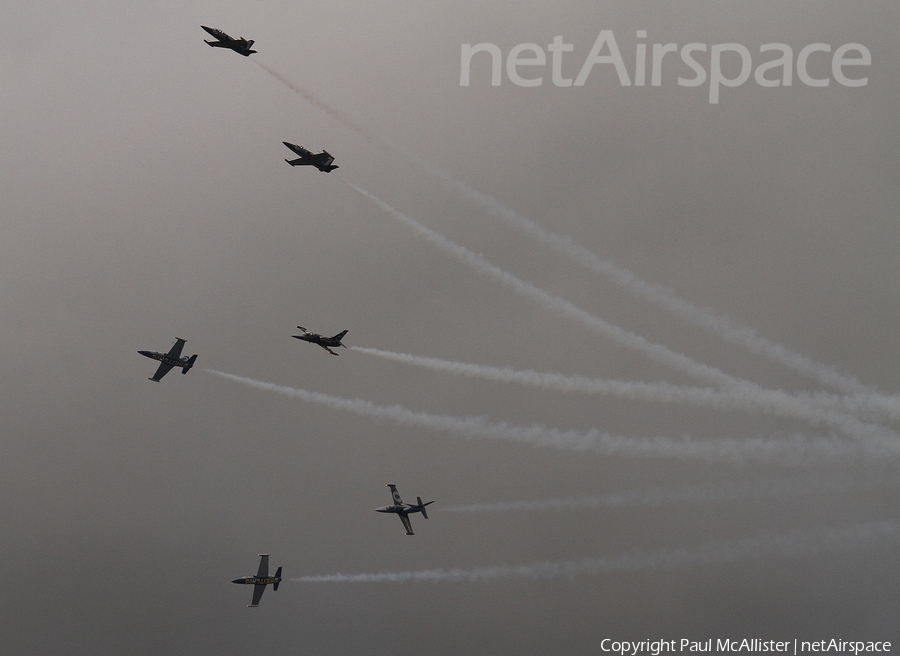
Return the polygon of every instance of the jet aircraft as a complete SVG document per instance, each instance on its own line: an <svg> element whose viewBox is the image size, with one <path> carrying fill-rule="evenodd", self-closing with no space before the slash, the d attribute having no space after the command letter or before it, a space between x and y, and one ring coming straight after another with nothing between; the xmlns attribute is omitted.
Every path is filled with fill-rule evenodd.
<svg viewBox="0 0 900 656"><path fill-rule="evenodd" d="M331 337L326 337L315 333L311 333L301 326L296 326L304 333L301 335L296 335L292 337L319 345L331 354L336 356L340 355L332 350L328 347L347 347L341 343L342 338L347 334L348 330L345 330Z"/></svg>
<svg viewBox="0 0 900 656"><path fill-rule="evenodd" d="M417 497L417 505L403 503L394 484L387 484L391 491L394 503L393 505L381 507L376 509L377 512L398 514L406 530L406 535L414 535L408 514L421 512L424 518L428 519L425 507L435 502L431 501L423 503L421 497Z"/></svg>
<svg viewBox="0 0 900 656"><path fill-rule="evenodd" d="M248 607L257 607L267 585L272 584L273 590L277 591L282 578L282 567L278 567L273 578L268 575L268 554L259 554L260 558L260 563L256 576L248 576L239 578L231 581L236 584L250 584L254 585L252 601Z"/></svg>
<svg viewBox="0 0 900 656"><path fill-rule="evenodd" d="M251 48L255 41L242 38L234 39L222 31L215 28L206 27L201 25L204 30L217 39L216 41L204 41L212 47L229 48L246 57L257 52Z"/></svg>
<svg viewBox="0 0 900 656"><path fill-rule="evenodd" d="M155 374L148 379L158 383L173 367L182 367L182 374L186 374L194 364L198 354L187 357L181 357L182 349L186 342L182 339L176 337L176 343L168 353L162 353L142 350L137 352L146 357L161 361L161 363Z"/></svg>
<svg viewBox="0 0 900 656"><path fill-rule="evenodd" d="M335 158L323 149L323 153L315 154L300 146L286 142L282 143L298 155L298 159L292 160L284 160L292 166L313 166L317 168L321 171L327 173L339 167L332 164Z"/></svg>

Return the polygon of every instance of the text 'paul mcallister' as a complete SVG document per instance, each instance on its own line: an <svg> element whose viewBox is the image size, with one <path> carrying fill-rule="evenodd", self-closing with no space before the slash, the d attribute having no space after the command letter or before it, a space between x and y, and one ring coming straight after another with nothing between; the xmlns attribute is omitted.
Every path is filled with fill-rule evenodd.
<svg viewBox="0 0 900 656"><path fill-rule="evenodd" d="M698 641L687 639L628 641L605 639L600 644L601 651L619 654L621 656L659 656L664 653L687 652L762 652L799 654L804 653L820 653L829 652L853 654L881 652L886 653L891 651L891 643L879 641L847 641L834 639L818 641L803 641L793 640L787 641L752 639L739 640L721 639Z"/></svg>

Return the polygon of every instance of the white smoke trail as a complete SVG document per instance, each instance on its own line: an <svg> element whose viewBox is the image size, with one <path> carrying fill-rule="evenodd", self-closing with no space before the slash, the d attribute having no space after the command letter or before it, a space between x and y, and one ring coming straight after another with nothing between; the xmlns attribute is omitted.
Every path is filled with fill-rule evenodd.
<svg viewBox="0 0 900 656"><path fill-rule="evenodd" d="M320 100L313 94L304 88L290 81L286 78L258 60L253 57L252 61L288 88L298 94L306 101L317 108L330 117L359 134L367 140L371 142L380 141L370 132L363 127L349 119L336 109Z"/></svg>
<svg viewBox="0 0 900 656"><path fill-rule="evenodd" d="M498 566L375 573L310 575L289 579L293 581L315 583L394 583L417 582L479 582L503 579L521 579L536 580L556 578L571 578L608 573L651 570L680 567L694 567L710 564L773 557L796 557L847 550L865 543L896 540L900 535L900 523L892 520L839 528L827 528L776 535L765 534L736 541L720 541L668 550L634 551L616 557Z"/></svg>
<svg viewBox="0 0 900 656"><path fill-rule="evenodd" d="M799 480L771 479L767 480L711 482L693 486L676 488L653 488L641 491L614 492L600 495L483 503L439 507L439 512L486 512L594 509L608 507L658 507L666 505L680 505L684 503L718 503L731 501L780 499L785 497L826 493L851 487L881 487L897 484L890 480L873 481L869 479L862 481L857 478L813 477Z"/></svg>
<svg viewBox="0 0 900 656"><path fill-rule="evenodd" d="M691 405L726 410L762 411L781 416L798 417L798 409L808 404L849 414L861 409L847 400L857 397L793 396L783 393L760 398L758 394L750 395L721 391L711 388L692 387L663 382L651 383L589 378L583 376L533 371L460 362L370 348L354 346L350 350L400 363L427 368L433 371L503 383L510 383L567 393L577 393L607 395L623 399ZM796 403L785 409L784 396L792 397ZM808 410L799 410L800 418L807 418ZM886 414L870 412L877 418L884 419ZM870 397L859 397L864 400Z"/></svg>
<svg viewBox="0 0 900 656"><path fill-rule="evenodd" d="M900 421L900 396L875 393L870 394L837 395L824 392L802 392L796 395L798 399L818 407L827 408L840 412L851 413L864 420L883 423Z"/></svg>
<svg viewBox="0 0 900 656"><path fill-rule="evenodd" d="M644 300L657 305L683 320L712 332L727 341L744 347L754 354L761 355L790 369L795 372L850 394L876 394L875 388L864 384L854 377L842 373L833 366L817 362L778 343L758 335L754 328L737 323L728 317L680 298L669 287L644 281L629 270L577 244L569 237L551 232L532 219L526 217L500 203L497 199L472 187L410 152L394 147L398 152L501 220L507 225L521 231L591 271L602 276Z"/></svg>
<svg viewBox="0 0 900 656"><path fill-rule="evenodd" d="M755 398L758 406L779 407L782 412L815 424L827 424L857 439L874 440L890 447L900 444L895 432L884 427L864 423L857 418L840 412L814 407L780 390L767 390L752 382L730 375L716 368L703 364L610 323L585 311L566 300L550 294L530 283L522 280L492 264L482 255L471 251L412 219L374 195L348 181L344 180L349 187L438 247L479 273L485 275L549 310L573 319L624 346L641 352L652 360L715 385L746 398Z"/></svg>
<svg viewBox="0 0 900 656"><path fill-rule="evenodd" d="M799 435L788 439L773 440L757 437L738 440L731 438L700 440L690 438L644 437L631 438L613 435L594 429L583 432L562 430L539 425L519 426L501 422L490 422L482 417L460 417L416 412L398 405L383 406L359 399L348 399L276 384L213 370L203 371L261 390L274 392L280 395L378 420L391 421L399 425L435 430L466 437L506 441L536 446L613 455L728 461L742 464L754 460L775 461L782 463L807 463L814 458L844 458L856 456L886 457L898 453L898 447L879 448L872 444L849 443L833 438L810 439Z"/></svg>
<svg viewBox="0 0 900 656"><path fill-rule="evenodd" d="M610 395L631 400L644 400L712 406L718 409L734 409L747 407L740 397L710 388L687 387L663 382L654 383L632 382L607 379L600 379L515 369L508 367L497 367L452 361L364 347L352 346L350 350L405 364L423 367L439 372L497 382L518 384L542 389L577 393Z"/></svg>

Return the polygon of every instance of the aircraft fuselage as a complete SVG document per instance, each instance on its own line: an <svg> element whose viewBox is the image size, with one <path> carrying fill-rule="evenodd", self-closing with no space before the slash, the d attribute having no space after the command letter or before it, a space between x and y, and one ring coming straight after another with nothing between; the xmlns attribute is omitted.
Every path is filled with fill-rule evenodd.
<svg viewBox="0 0 900 656"><path fill-rule="evenodd" d="M243 577L233 580L232 583L238 584L261 585L267 585L279 583L282 579L279 577L261 577L249 576L247 577Z"/></svg>
<svg viewBox="0 0 900 656"><path fill-rule="evenodd" d="M392 505L380 507L375 509L377 512L401 514L405 515L411 512L421 512L421 510L407 504L403 504L402 506Z"/></svg>
<svg viewBox="0 0 900 656"><path fill-rule="evenodd" d="M295 337L304 341L321 345L337 347L342 345L340 341L333 338L325 337L315 334L307 334L309 335L295 336Z"/></svg>
<svg viewBox="0 0 900 656"><path fill-rule="evenodd" d="M157 352L140 350L138 353L146 357L157 360L173 367L183 367L190 359L189 357L177 358L171 358L166 354Z"/></svg>

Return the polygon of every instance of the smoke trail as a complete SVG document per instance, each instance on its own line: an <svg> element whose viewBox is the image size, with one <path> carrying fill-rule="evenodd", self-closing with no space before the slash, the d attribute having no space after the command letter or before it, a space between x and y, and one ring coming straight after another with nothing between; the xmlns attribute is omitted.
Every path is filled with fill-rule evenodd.
<svg viewBox="0 0 900 656"><path fill-rule="evenodd" d="M293 83L275 71L258 60L253 57L252 61L269 74L291 90L298 94L306 101L340 123L361 135L367 140L371 142L379 141L373 134L363 127L349 119L336 109L323 102L310 92L302 87Z"/></svg>
<svg viewBox="0 0 900 656"><path fill-rule="evenodd" d="M711 482L695 486L676 488L652 488L648 490L610 493L600 495L472 504L440 507L439 512L482 512L593 509L607 507L621 507L677 505L685 503L717 503L744 500L768 500L794 496L824 493L845 489L850 486L876 486L874 482L870 480L824 478L817 477L800 480L768 479L770 480ZM894 483L893 481L880 481L879 488Z"/></svg>
<svg viewBox="0 0 900 656"><path fill-rule="evenodd" d="M779 416L798 417L798 408L808 405L836 409L840 412L852 412L860 409L846 400L854 397L815 397L808 395L794 397L786 393L761 398L757 395L745 395L708 388L691 387L662 382L649 383L604 379L594 379L582 376L524 370L459 362L376 349L354 346L351 350L400 363L423 367L439 372L503 383L510 383L568 393L601 394L631 400L684 404L727 410L763 411ZM783 394L799 403L785 410ZM884 419L885 413L869 413ZM800 415L806 419L807 410L801 410ZM864 400L870 397L859 397Z"/></svg>
<svg viewBox="0 0 900 656"><path fill-rule="evenodd" d="M553 233L534 221L505 206L492 196L477 190L443 170L410 152L395 147L396 150L443 182L503 221L507 225L523 232L530 237L548 246L594 273L599 274L642 299L659 306L683 320L712 332L727 341L742 346L757 355L761 355L794 371L847 393L856 394L876 393L875 387L863 384L855 377L841 373L833 366L817 362L778 343L758 335L754 328L737 323L728 317L680 298L669 287L644 281L629 270L575 243L570 237Z"/></svg>
<svg viewBox="0 0 900 656"><path fill-rule="evenodd" d="M643 353L652 360L716 385L747 398L755 398L758 406L779 407L783 412L810 422L827 424L854 438L879 441L886 446L894 447L898 444L897 435L888 428L864 423L855 417L826 409L816 408L779 390L767 390L752 382L727 374L719 369L701 363L612 324L581 309L562 298L552 295L529 283L522 280L492 264L482 255L469 250L419 223L353 183L344 180L355 192L368 199L430 242L476 271L493 279L548 310L579 321L583 325L612 339L623 346Z"/></svg>
<svg viewBox="0 0 900 656"><path fill-rule="evenodd" d="M440 372L497 382L518 384L542 389L590 394L604 394L632 400L645 400L693 404L728 409L743 408L746 404L739 397L710 388L686 387L664 382L654 383L632 382L548 373L459 362L363 347L353 346L351 350L400 363L423 367Z"/></svg>
<svg viewBox="0 0 900 656"><path fill-rule="evenodd" d="M719 541L668 550L636 550L616 557L499 566L356 574L334 574L303 576L289 580L301 582L364 583L445 582L477 582L504 579L520 579L537 580L555 578L571 578L608 573L651 570L679 567L687 567L769 557L796 557L847 550L864 543L896 540L900 535L900 523L892 520L839 528L827 528L776 535L765 534L736 541Z"/></svg>
<svg viewBox="0 0 900 656"><path fill-rule="evenodd" d="M876 422L895 422L900 421L900 396L876 393L870 394L838 395L821 392L801 392L796 396L800 400L819 407L832 409L839 412L851 413L864 420Z"/></svg>
<svg viewBox="0 0 900 656"><path fill-rule="evenodd" d="M416 412L398 405L383 406L359 399L348 399L276 384L213 370L203 371L261 390L274 392L280 395L374 419L390 421L399 425L440 431L465 437L507 441L535 446L614 455L710 460L743 463L753 460L776 461L780 463L808 463L811 458L843 458L866 455L877 457L891 456L900 450L896 447L877 448L873 445L851 444L832 438L811 439L800 436L779 440L771 440L760 437L742 439L722 438L711 440L698 440L690 438L644 437L631 438L611 435L592 428L586 432L568 431L538 425L519 426L501 422L490 422L482 417L460 417Z"/></svg>

